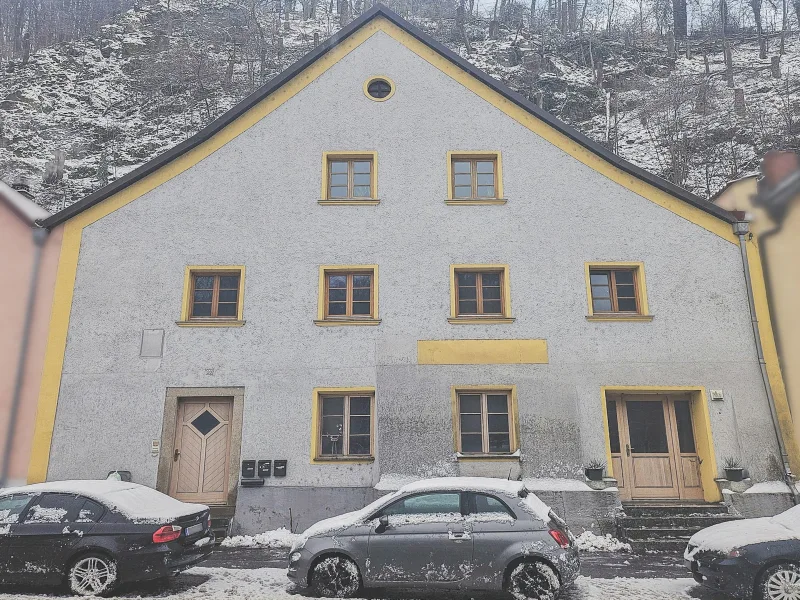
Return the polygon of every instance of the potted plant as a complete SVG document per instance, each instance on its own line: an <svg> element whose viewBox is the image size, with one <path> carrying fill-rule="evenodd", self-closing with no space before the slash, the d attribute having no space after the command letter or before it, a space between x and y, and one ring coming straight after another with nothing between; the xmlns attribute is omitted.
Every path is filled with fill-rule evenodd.
<svg viewBox="0 0 800 600"><path fill-rule="evenodd" d="M727 480L734 482L741 482L743 479L743 468L739 459L732 457L726 457L724 465L724 469Z"/></svg>
<svg viewBox="0 0 800 600"><path fill-rule="evenodd" d="M605 461L597 460L591 460L585 467L584 471L586 478L590 481L602 481L606 465Z"/></svg>

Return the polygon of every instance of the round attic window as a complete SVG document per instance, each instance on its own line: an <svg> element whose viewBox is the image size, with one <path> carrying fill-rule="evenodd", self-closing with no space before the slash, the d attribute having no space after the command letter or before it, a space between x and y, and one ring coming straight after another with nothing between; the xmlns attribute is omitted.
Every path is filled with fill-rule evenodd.
<svg viewBox="0 0 800 600"><path fill-rule="evenodd" d="M372 100L377 101L385 101L392 97L395 91L395 87L392 81L385 77L374 77L367 80L364 85L364 91L366 96Z"/></svg>

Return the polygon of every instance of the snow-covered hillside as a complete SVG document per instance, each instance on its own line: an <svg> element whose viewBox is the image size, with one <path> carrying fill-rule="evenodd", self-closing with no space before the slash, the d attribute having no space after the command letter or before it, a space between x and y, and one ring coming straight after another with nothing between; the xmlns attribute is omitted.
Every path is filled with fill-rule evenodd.
<svg viewBox="0 0 800 600"><path fill-rule="evenodd" d="M98 27L93 35L33 52L27 64L12 60L0 74L0 178L14 185L27 184L39 203L52 211L65 207L185 139L308 52L339 29L339 18L322 5L315 17L305 20L293 13L288 23L277 13L252 14L238 0L150 0ZM736 40L733 55L736 88L744 88L745 108L741 115L734 110L734 91L727 86L721 44L705 43L710 75L706 74L701 40L694 41L695 55L673 59L653 41L651 46L547 30L544 35L501 28L497 39L489 39L489 23L474 19L466 28L474 50L468 54L452 19L411 19L419 26L481 68L534 101L540 93L546 109L641 166L706 197L730 180L755 171L761 154L771 146L798 147L800 134L800 44L795 33L788 36L779 79L772 77L769 60L759 60L757 42ZM603 59L604 85L598 85L590 64ZM771 40L770 55L777 52L777 40Z"/></svg>

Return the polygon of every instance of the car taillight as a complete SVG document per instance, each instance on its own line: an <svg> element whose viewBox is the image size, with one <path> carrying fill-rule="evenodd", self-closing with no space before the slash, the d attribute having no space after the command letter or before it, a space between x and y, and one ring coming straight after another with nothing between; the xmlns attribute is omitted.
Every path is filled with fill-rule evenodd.
<svg viewBox="0 0 800 600"><path fill-rule="evenodd" d="M207 529L210 529L211 527L211 517L210 512L207 519Z"/></svg>
<svg viewBox="0 0 800 600"><path fill-rule="evenodd" d="M162 527L155 532L152 537L154 543L163 543L173 541L180 537L182 529L180 526L174 525L168 525Z"/></svg>
<svg viewBox="0 0 800 600"><path fill-rule="evenodd" d="M566 549L570 546L570 542L568 536L563 532L556 529L552 529L548 532L551 536L562 549Z"/></svg>

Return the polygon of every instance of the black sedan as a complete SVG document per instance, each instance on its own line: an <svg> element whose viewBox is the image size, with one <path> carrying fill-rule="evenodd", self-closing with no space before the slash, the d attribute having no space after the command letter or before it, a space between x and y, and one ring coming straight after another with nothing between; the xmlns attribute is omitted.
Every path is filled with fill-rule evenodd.
<svg viewBox="0 0 800 600"><path fill-rule="evenodd" d="M109 594L119 583L160 578L186 569L204 559L212 551L214 539L210 526L210 511L205 505L183 503L149 488L132 483L105 481L68 481L39 484L4 490L0 494L0 582L9 583L66 584L73 593L88 596Z"/></svg>
<svg viewBox="0 0 800 600"><path fill-rule="evenodd" d="M727 522L704 529L691 538L685 551L684 558L696 581L712 589L734 596L759 600L800 600L800 506L796 506L776 516Z"/></svg>

